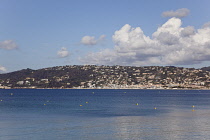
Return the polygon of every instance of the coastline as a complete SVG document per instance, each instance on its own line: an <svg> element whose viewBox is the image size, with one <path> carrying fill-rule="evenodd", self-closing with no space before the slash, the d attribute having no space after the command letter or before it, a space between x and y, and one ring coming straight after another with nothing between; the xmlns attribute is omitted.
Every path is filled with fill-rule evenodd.
<svg viewBox="0 0 210 140"><path fill-rule="evenodd" d="M110 90L108 89L117 90L210 90L210 88L37 88L23 87L19 88L21 87L16 87L14 88L0 88L0 89L4 89L8 90L13 89L47 89L51 90L54 89L58 90L59 89L80 89L85 90L83 89L92 90L101 90L99 89L104 90Z"/></svg>

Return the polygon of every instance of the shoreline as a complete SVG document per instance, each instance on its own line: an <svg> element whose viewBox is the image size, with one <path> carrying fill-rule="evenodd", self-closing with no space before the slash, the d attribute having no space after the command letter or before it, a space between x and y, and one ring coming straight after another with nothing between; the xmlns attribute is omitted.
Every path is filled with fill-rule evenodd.
<svg viewBox="0 0 210 140"><path fill-rule="evenodd" d="M57 89L55 90L62 89L77 89L81 90L79 89L84 90L84 89L91 90L210 90L210 88L31 88L26 87L22 88L0 88L1 89L9 90L16 89L36 89L34 90L38 89L36 90L43 89L50 89L48 90Z"/></svg>

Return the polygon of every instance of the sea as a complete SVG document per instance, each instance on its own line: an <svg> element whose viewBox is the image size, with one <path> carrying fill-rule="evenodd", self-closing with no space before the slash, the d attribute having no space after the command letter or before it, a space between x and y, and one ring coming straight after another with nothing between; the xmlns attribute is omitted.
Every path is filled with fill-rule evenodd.
<svg viewBox="0 0 210 140"><path fill-rule="evenodd" d="M156 90L122 89L0 89L0 140L210 140L210 90Z"/></svg>

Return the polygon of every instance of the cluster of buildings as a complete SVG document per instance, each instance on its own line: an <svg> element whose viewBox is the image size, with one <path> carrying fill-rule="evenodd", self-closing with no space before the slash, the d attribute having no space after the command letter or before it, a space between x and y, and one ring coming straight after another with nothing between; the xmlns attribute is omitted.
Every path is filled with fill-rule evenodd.
<svg viewBox="0 0 210 140"><path fill-rule="evenodd" d="M123 66L107 66L85 65L75 65L73 66L60 66L36 70L27 69L11 73L3 74L0 75L0 88L82 88L115 89L123 88L140 89L209 89L210 83L210 72L202 69L188 68L169 66L149 66L145 67Z"/></svg>
<svg viewBox="0 0 210 140"><path fill-rule="evenodd" d="M92 78L88 81L82 82L80 88L125 88L148 89L176 89L180 88L185 89L207 89L209 88L210 80L210 72L201 70L202 69L186 68L169 66L165 67L155 66L142 67L120 66L95 66L93 72L94 70L94 74L90 75Z"/></svg>

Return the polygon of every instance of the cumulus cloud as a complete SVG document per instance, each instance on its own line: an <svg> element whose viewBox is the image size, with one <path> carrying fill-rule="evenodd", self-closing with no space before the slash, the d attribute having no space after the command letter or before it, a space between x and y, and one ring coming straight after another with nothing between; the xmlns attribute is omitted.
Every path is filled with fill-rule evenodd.
<svg viewBox="0 0 210 140"><path fill-rule="evenodd" d="M97 43L97 42L94 36L84 36L81 41L82 44L87 45L96 45Z"/></svg>
<svg viewBox="0 0 210 140"><path fill-rule="evenodd" d="M209 25L204 27L206 28L196 29L192 26L182 27L182 23L181 19L173 17L161 26L153 33L151 37L145 35L140 27L134 28L128 24L124 25L121 29L116 31L112 37L115 45L113 49L106 49L99 52L93 53L89 53L85 58L81 59L84 63L89 64L94 64L117 65L185 65L198 64L210 60L210 29Z"/></svg>
<svg viewBox="0 0 210 140"><path fill-rule="evenodd" d="M18 47L18 45L12 40L6 40L1 42L0 43L0 49L4 49L9 50L17 49Z"/></svg>
<svg viewBox="0 0 210 140"><path fill-rule="evenodd" d="M1 66L0 67L0 72L6 72L7 71L5 67Z"/></svg>
<svg viewBox="0 0 210 140"><path fill-rule="evenodd" d="M62 47L61 50L58 51L57 54L58 57L63 58L69 56L69 54L68 50L64 47Z"/></svg>
<svg viewBox="0 0 210 140"><path fill-rule="evenodd" d="M194 35L195 34L195 30L193 26L187 26L189 27L185 27L181 32L181 35L184 37L191 36L189 35Z"/></svg>
<svg viewBox="0 0 210 140"><path fill-rule="evenodd" d="M162 16L165 17L175 17L180 18L188 16L190 12L190 10L186 8L182 8L175 11L170 10L172 11L166 11L162 13Z"/></svg>
<svg viewBox="0 0 210 140"><path fill-rule="evenodd" d="M81 43L84 45L91 45L91 46L95 45L99 43L105 39L105 35L102 35L98 38L100 39L97 39L93 36L85 36L81 39Z"/></svg>
<svg viewBox="0 0 210 140"><path fill-rule="evenodd" d="M209 28L210 26L210 22L208 22L204 24L203 27L204 28Z"/></svg>

